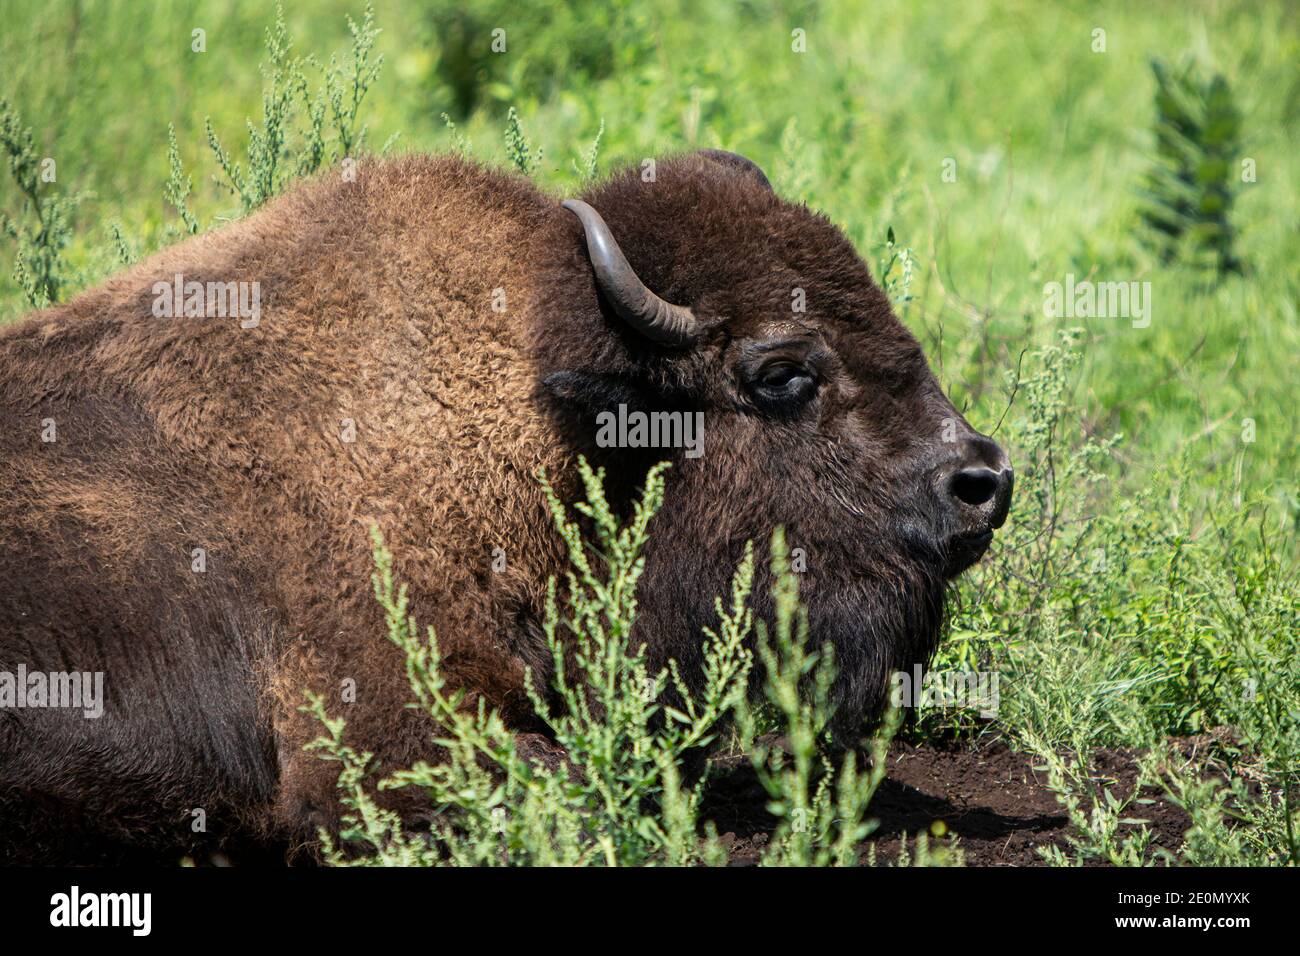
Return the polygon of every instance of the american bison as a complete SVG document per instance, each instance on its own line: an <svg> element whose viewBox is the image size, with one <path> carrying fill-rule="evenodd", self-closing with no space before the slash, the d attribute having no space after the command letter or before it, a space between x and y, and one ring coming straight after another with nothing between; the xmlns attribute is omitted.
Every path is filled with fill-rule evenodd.
<svg viewBox="0 0 1300 956"><path fill-rule="evenodd" d="M336 818L333 770L302 748L319 730L299 709L305 689L319 690L348 721L349 734L388 770L431 755L429 726L402 706L409 696L399 652L380 635L381 616L370 590L372 522L395 554L419 621L437 628L450 680L498 709L519 732L536 732L523 674L551 667L539 625L545 583L564 561L535 473L543 465L561 494L575 495L578 455L606 468L612 500L627 503L654 460L674 461L642 577L640 634L653 660L697 664L701 635L748 539L763 541L778 524L807 558L803 589L815 638L835 645L840 728L853 728L883 703L889 673L929 658L940 630L947 582L979 558L1007 514L1013 476L1005 454L957 413L851 244L825 217L781 199L752 161L709 150L627 169L564 204L525 181L452 157L374 161L306 183L244 220L169 248L71 301L0 331L0 677L0 860L131 860L213 844L302 845ZM615 447L597 437L596 416L619 409L703 416L703 448ZM59 707L51 681L101 674L102 701Z"/></svg>

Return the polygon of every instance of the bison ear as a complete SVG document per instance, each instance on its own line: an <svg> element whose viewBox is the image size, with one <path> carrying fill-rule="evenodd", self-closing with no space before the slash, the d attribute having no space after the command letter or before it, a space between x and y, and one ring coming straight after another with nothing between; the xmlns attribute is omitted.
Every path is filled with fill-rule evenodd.
<svg viewBox="0 0 1300 956"><path fill-rule="evenodd" d="M696 153L716 163L741 171L753 177L765 188L771 191L772 187L770 182L760 167L748 158L732 152L716 149L702 149Z"/></svg>
<svg viewBox="0 0 1300 956"><path fill-rule="evenodd" d="M607 411L616 411L619 405L625 405L629 411L648 411L656 406L654 398L647 389L619 377L579 371L566 370L553 373L542 380L543 387L563 404L591 414Z"/></svg>

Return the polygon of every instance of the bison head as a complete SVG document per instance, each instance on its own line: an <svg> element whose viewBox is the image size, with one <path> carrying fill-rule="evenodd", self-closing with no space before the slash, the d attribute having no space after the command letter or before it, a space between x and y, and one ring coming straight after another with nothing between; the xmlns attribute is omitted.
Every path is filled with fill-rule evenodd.
<svg viewBox="0 0 1300 956"><path fill-rule="evenodd" d="M1013 470L1000 446L972 428L944 395L914 337L903 327L847 238L823 216L778 197L755 164L732 154L707 151L618 174L576 202L544 243L550 261L538 303L537 347L543 383L558 404L570 441L607 468L612 486L630 491L652 460L675 461L642 578L640 627L653 657L698 661L701 627L714 621L713 596L723 593L746 540L764 541L781 524L797 561L813 637L833 644L839 671L837 729L848 734L883 704L889 673L929 659L941 630L946 583L980 558L1008 514ZM622 406L631 412L678 412L704 423L702 455L684 449L603 447L596 440L596 416ZM756 611L769 614L762 580Z"/></svg>

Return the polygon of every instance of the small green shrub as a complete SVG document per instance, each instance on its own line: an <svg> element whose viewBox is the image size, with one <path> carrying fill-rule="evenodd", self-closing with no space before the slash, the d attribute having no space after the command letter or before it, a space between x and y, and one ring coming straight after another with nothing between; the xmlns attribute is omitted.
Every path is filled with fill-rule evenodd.
<svg viewBox="0 0 1300 956"><path fill-rule="evenodd" d="M1066 331L1059 342L1029 355L1030 372L1014 384L1019 406L1007 421L1007 439L1017 471L1016 508L994 554L963 580L950 640L940 648L936 668L995 671L1000 675L1001 709L985 732L1001 734L1037 757L1075 827L1070 851L1048 850L1051 863L1204 863L1231 860L1282 863L1297 861L1300 748L1300 590L1296 586L1294 529L1277 520L1276 509L1263 503L1224 514L1211 502L1202 510L1170 508L1169 500L1183 500L1187 466L1174 462L1134 496L1115 501L1114 456L1120 439L1097 440L1079 426L1069 392L1079 359L1076 333ZM1092 753L1100 746L1125 746L1165 755L1167 738L1227 727L1239 742L1229 767L1144 762L1142 781L1184 807L1194 822L1185 849L1173 854L1153 851L1141 826L1140 797L1131 794L1122 801L1092 776ZM936 734L965 726L963 713L939 713L922 722L921 733Z"/></svg>
<svg viewBox="0 0 1300 956"><path fill-rule="evenodd" d="M526 176L530 175L536 170L542 159L542 151L531 148L523 131L516 109L512 107L508 110L504 134L506 157L516 170Z"/></svg>
<svg viewBox="0 0 1300 956"><path fill-rule="evenodd" d="M380 32L374 25L373 8L368 4L361 24L347 18L352 40L351 57L343 64L333 54L324 68L311 56L304 58L291 55L293 43L286 26L282 7L277 3L275 23L266 32L266 59L261 68L265 81L260 124L247 123L248 139L245 162L234 160L221 141L210 118L204 121L208 145L226 180L221 184L239 199L242 213L246 214L282 192L290 183L327 165L357 156L364 148L366 126L360 120L360 107L369 89L377 79L383 62L382 54L372 60L373 45ZM175 145L174 131L169 126L169 157L172 175L165 192L168 201L177 211L188 234L199 229L185 202L190 190ZM309 67L321 73L320 87L313 93L305 73Z"/></svg>
<svg viewBox="0 0 1300 956"><path fill-rule="evenodd" d="M893 228L888 226L884 243L882 244L875 274L878 283L890 300L896 310L903 312L913 298L912 284L916 267L916 255L910 247L901 246L897 244Z"/></svg>
<svg viewBox="0 0 1300 956"><path fill-rule="evenodd" d="M1191 61L1174 71L1158 60L1151 61L1157 85L1155 126L1156 160L1143 188L1141 218L1147 229L1145 236L1166 263L1180 257L1204 264L1219 274L1242 271L1242 264L1234 252L1235 231L1230 218L1235 192L1232 179L1235 162L1240 152L1241 117L1226 79L1219 73L1206 80Z"/></svg>
<svg viewBox="0 0 1300 956"><path fill-rule="evenodd" d="M15 243L15 280L32 306L42 308L59 301L68 277L63 253L72 235L72 216L80 200L78 195L62 195L52 190L42 188L44 162L37 154L31 129L24 126L19 116L6 100L0 98L0 147L22 199L22 213L16 219L0 210L0 230Z"/></svg>
<svg viewBox="0 0 1300 956"><path fill-rule="evenodd" d="M590 544L548 484L546 492L557 528L568 548L563 602L555 579L550 583L543 627L555 667L549 696L529 679L531 702L568 762L557 770L524 757L499 717L482 705L467 706L462 689L449 686L442 674L437 638L431 630L422 638L408 612L406 590L392 579L392 558L375 531L375 595L385 612L389 637L404 653L415 707L431 719L431 737L444 752L444 759L395 772L377 783L378 791L417 787L440 814L430 833L409 833L369 790L372 756L349 747L342 719L330 716L318 696L306 705L326 730L311 747L340 766L339 788L345 813L338 841L323 832L324 857L332 864L581 865L716 864L727 858L710 823L699 818L706 775L691 783L683 772L690 755L710 745L734 722L752 746L751 758L779 824L762 862L771 865L856 864L860 843L875 829L866 809L884 774L884 753L898 721L895 714L870 746L870 767L860 769L853 754L834 760L826 747L834 667L830 655L807 648L807 621L780 534L772 545L777 611L772 629L757 621L757 650L763 669L763 696L785 745L756 737L757 713L745 700L753 660L749 640L756 623L748 606L755 565L749 550L736 571L730 596L716 601L718 625L704 631L703 688L692 694L674 660L655 673L648 666L644 647L633 642L637 590L649 522L662 502L664 465L653 468L628 523L620 526L603 494L602 475L581 463L586 499L574 507L595 532ZM950 863L953 854L924 845L914 862Z"/></svg>

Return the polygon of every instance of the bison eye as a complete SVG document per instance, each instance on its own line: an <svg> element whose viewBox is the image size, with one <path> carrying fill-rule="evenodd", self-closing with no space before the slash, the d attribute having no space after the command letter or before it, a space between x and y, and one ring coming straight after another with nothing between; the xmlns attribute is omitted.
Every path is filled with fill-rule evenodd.
<svg viewBox="0 0 1300 956"><path fill-rule="evenodd" d="M816 381L810 371L803 366L787 362L775 362L761 368L752 383L752 389L756 397L765 404L772 404L787 408L797 404L801 404L811 398L816 388Z"/></svg>

